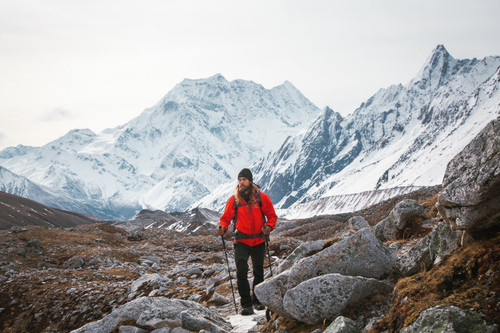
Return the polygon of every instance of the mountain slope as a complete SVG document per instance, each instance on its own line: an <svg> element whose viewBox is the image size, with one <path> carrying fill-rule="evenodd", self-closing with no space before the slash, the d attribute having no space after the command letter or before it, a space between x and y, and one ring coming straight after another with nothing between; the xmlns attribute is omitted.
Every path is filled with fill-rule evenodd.
<svg viewBox="0 0 500 333"><path fill-rule="evenodd" d="M0 191L0 230L5 230L13 227L32 226L38 226L52 228L57 228L74 227L80 225L97 223L104 221L88 216L68 211L65 211L49 207L34 201L21 197Z"/></svg>
<svg viewBox="0 0 500 333"><path fill-rule="evenodd" d="M240 168L247 166L273 149L289 135L295 133L316 116L320 110L309 101L289 82L269 90L251 81L237 80L230 82L219 74L207 79L185 80L180 83L155 105L124 125L96 134L89 130L73 130L64 136L42 147L30 147L20 146L3 150L0 154L0 164L13 172L47 188L62 191L67 199L92 203L98 216L127 219L143 208L177 211L184 210L194 201L210 193L216 186L233 178Z"/></svg>

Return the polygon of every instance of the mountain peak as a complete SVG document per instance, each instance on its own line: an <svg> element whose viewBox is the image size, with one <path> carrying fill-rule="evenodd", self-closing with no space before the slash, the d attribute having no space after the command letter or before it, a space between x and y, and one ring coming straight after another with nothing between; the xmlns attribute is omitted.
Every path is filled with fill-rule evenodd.
<svg viewBox="0 0 500 333"><path fill-rule="evenodd" d="M450 75L454 66L456 61L449 53L443 45L439 44L432 52L425 63L425 64L419 72L413 82L420 82L420 88L428 88L435 89L444 83Z"/></svg>

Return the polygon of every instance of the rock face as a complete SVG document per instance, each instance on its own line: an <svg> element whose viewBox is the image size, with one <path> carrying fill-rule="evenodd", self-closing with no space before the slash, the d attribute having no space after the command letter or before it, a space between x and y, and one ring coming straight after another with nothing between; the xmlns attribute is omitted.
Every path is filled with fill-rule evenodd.
<svg viewBox="0 0 500 333"><path fill-rule="evenodd" d="M437 306L423 311L415 322L411 325L402 329L400 333L425 332L474 332L491 333L498 332L498 328L497 325L488 324L480 314L469 310L464 310L454 306Z"/></svg>
<svg viewBox="0 0 500 333"><path fill-rule="evenodd" d="M164 297L141 297L114 309L111 314L98 321L90 323L76 330L71 333L109 332L113 332L120 322L133 320L139 327L147 327L153 329L166 327L173 328L180 327L189 331L198 331L203 329L213 332L229 332L232 326L227 322L218 314L195 302L175 299L168 299Z"/></svg>
<svg viewBox="0 0 500 333"><path fill-rule="evenodd" d="M423 207L421 206L414 200L407 199L399 202L387 217L374 226L373 231L378 238L383 241L394 240L401 239L403 232L408 226L412 219L417 218L423 215L424 211Z"/></svg>
<svg viewBox="0 0 500 333"><path fill-rule="evenodd" d="M278 275L260 284L254 289L259 300L270 309L285 316L309 323L314 323L325 318L324 311L328 311L328 317L332 319L350 302L355 302L371 295L368 291L385 292L392 288L374 279L390 274L395 264L395 259L389 248L377 239L370 228L366 227L357 231L349 231L335 243L318 253L300 260L291 267ZM312 307L318 310L313 312Z"/></svg>
<svg viewBox="0 0 500 333"><path fill-rule="evenodd" d="M372 278L366 278L358 276L348 276L337 274L328 274L308 280L289 290L284 297L284 308L292 317L301 321L312 325L321 321L325 318L333 320L346 308L350 305L376 294L388 295L392 290L392 286Z"/></svg>
<svg viewBox="0 0 500 333"><path fill-rule="evenodd" d="M443 188L438 199L440 215L455 229L474 231L482 230L500 224L500 117L491 122L457 155L449 162L443 181Z"/></svg>
<svg viewBox="0 0 500 333"><path fill-rule="evenodd" d="M407 249L402 249L397 257L397 268L405 275L409 276L429 268L434 264L438 264L444 257L448 256L451 252L457 248L457 240L459 235L459 231L454 231L446 224L442 222L437 224L431 232L423 238L418 240L415 244L410 244Z"/></svg>

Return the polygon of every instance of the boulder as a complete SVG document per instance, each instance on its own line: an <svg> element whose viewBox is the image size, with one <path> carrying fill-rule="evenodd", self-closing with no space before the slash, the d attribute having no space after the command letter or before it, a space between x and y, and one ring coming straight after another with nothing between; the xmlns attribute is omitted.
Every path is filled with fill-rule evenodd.
<svg viewBox="0 0 500 333"><path fill-rule="evenodd" d="M443 179L442 190L438 197L438 209L443 218L453 229L466 230L471 232L483 230L500 224L500 117L489 123L467 146L449 162Z"/></svg>
<svg viewBox="0 0 500 333"><path fill-rule="evenodd" d="M385 241L401 239L405 230L413 219L421 217L424 215L424 208L414 200L406 199L397 204L387 217L376 224L373 228L373 232L381 241Z"/></svg>
<svg viewBox="0 0 500 333"><path fill-rule="evenodd" d="M134 300L114 309L111 313L98 321L90 323L76 330L72 331L73 333L108 332L113 332L119 323L125 321L132 321L142 328L146 327L151 330L164 327L173 328L179 327L191 331L197 331L203 329L213 332L229 332L232 326L226 321L220 315L197 303L184 300L172 299L168 299L164 297L142 297Z"/></svg>
<svg viewBox="0 0 500 333"><path fill-rule="evenodd" d="M391 292L393 288L388 284L372 278L367 278L359 276L348 276L337 274L328 274L308 280L289 290L285 296L283 301L285 312L295 319L313 325L327 319L333 320L346 308L371 296L378 294L388 296Z"/></svg>
<svg viewBox="0 0 500 333"><path fill-rule="evenodd" d="M399 333L428 332L447 332L451 333L455 332L460 333L476 332L487 333L491 333L498 332L498 326L487 322L481 314L469 310L465 310L454 306L437 306L432 308L427 309L422 312L414 323L402 329Z"/></svg>
<svg viewBox="0 0 500 333"><path fill-rule="evenodd" d="M292 288L302 282L315 277L331 273L337 273L345 275L369 277L374 278L381 278L391 273L394 266L395 268L395 257L389 248L378 239L375 236L370 228L362 228L364 229L349 233L344 237L322 251L312 256L303 259L296 263L291 269L287 285L288 288Z"/></svg>
<svg viewBox="0 0 500 333"><path fill-rule="evenodd" d="M266 306L273 311L289 317L283 306L283 300L288 290L293 288L303 282L322 275L333 273L337 273L350 276L359 276L371 278L380 278L391 273L396 264L394 256L388 247L375 237L370 228L364 228L358 231L352 231L344 237L320 252L302 259L289 269L256 286L255 291L258 299Z"/></svg>
<svg viewBox="0 0 500 333"><path fill-rule="evenodd" d="M281 314L287 316L283 306L283 299L288 289L287 285L290 272L290 270L287 270L270 279L266 280L255 287L255 293L259 301L268 308L273 311Z"/></svg>
<svg viewBox="0 0 500 333"><path fill-rule="evenodd" d="M408 243L404 245L402 250L398 251L396 262L397 267L402 274L409 276L427 269L441 261L457 248L457 244L459 237L459 231L453 231L446 223L440 222L434 227L432 231L423 238L413 243Z"/></svg>

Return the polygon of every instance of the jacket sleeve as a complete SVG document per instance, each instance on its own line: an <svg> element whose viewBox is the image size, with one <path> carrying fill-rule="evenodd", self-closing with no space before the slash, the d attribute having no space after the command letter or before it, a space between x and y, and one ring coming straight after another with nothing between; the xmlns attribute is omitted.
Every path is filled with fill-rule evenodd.
<svg viewBox="0 0 500 333"><path fill-rule="evenodd" d="M235 214L234 196L231 196L227 201L224 212L220 219L219 225L224 226L227 232L229 230L229 226L234 218Z"/></svg>
<svg viewBox="0 0 500 333"><path fill-rule="evenodd" d="M266 216L267 220L266 225L268 225L274 230L276 225L277 217L274 207L268 195L264 193L261 192L262 210L263 214Z"/></svg>

